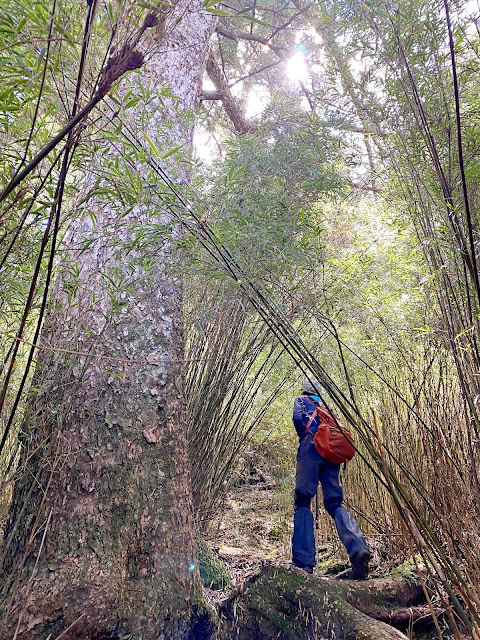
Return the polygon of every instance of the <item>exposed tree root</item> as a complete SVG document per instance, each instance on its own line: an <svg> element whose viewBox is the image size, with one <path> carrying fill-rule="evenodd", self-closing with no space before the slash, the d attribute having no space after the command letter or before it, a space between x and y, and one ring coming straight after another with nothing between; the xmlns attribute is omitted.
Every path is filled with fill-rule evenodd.
<svg viewBox="0 0 480 640"><path fill-rule="evenodd" d="M426 606L420 606L400 608L393 611L386 617L379 617L378 619L386 622L392 625L397 626L407 625L409 623L414 623L423 620L424 624L433 622L432 612L430 607ZM439 608L434 608L435 616L439 617L444 614L444 610Z"/></svg>
<svg viewBox="0 0 480 640"><path fill-rule="evenodd" d="M259 640L275 638L283 640L294 640L332 638L342 638L348 640L398 640L407 638L403 633L384 622L398 619L400 623L408 622L407 608L418 602L422 595L421 587L401 578L390 578L369 580L364 582L340 581L328 578L317 578L291 568L270 566L266 568L246 586L242 593L237 594L225 603L220 610L221 625L218 638L235 638L242 640Z"/></svg>

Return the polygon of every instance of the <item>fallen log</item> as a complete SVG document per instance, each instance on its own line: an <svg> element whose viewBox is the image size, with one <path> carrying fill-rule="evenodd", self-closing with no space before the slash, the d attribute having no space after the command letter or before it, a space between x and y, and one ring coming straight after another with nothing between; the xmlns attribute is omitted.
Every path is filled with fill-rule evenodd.
<svg viewBox="0 0 480 640"><path fill-rule="evenodd" d="M293 568L269 566L247 584L243 590L224 603L219 612L220 624L219 639L236 638L240 640L268 640L275 638L282 640L304 640L327 638L343 638L347 640L405 640L405 635L382 620L386 620L396 611L407 608L420 600L422 595L421 588L403 578L389 578L368 580L363 582L341 581L329 578L310 576Z"/></svg>

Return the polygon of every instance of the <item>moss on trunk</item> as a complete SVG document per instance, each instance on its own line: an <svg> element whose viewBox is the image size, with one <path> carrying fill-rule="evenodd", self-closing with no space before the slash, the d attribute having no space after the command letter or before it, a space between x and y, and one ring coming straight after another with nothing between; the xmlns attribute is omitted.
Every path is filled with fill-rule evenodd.
<svg viewBox="0 0 480 640"><path fill-rule="evenodd" d="M266 568L239 593L225 604L220 612L221 624L219 636L222 640L233 637L243 640L269 640L274 637L283 640L298 640L320 638L343 638L347 640L405 640L405 634L375 618L388 619L388 614L416 602L421 595L421 588L401 579L372 580L363 582L343 582L331 579L308 576L293 569L272 566Z"/></svg>
<svg viewBox="0 0 480 640"><path fill-rule="evenodd" d="M197 552L200 576L203 585L208 588L215 590L225 589L230 584L230 577L225 564L209 547L206 542L202 537L197 537Z"/></svg>

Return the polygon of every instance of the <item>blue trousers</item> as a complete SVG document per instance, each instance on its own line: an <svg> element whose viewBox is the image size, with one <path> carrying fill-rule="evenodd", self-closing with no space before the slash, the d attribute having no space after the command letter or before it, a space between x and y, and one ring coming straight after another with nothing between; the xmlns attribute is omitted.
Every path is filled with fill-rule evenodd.
<svg viewBox="0 0 480 640"><path fill-rule="evenodd" d="M355 520L347 510L342 506L343 498L343 490L339 481L340 466L326 461L315 449L312 435L307 435L301 442L298 448L295 493L294 530L292 544L292 559L294 563L311 567L315 566L315 549L313 516L310 507L311 500L316 494L319 480L322 486L324 505L328 513L334 520L338 534L348 553L350 559L360 551L368 549L367 544Z"/></svg>

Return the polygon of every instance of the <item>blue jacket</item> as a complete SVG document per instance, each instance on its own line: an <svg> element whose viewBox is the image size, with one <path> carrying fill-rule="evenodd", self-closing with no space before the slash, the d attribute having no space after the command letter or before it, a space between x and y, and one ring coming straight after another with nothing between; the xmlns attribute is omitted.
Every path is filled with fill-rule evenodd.
<svg viewBox="0 0 480 640"><path fill-rule="evenodd" d="M293 422L299 439L301 440L307 435L306 426L312 414L316 407L307 395L300 395L295 398L293 410ZM315 433L318 427L318 418L316 417L310 426L310 430ZM321 406L324 407L323 403L320 402Z"/></svg>

